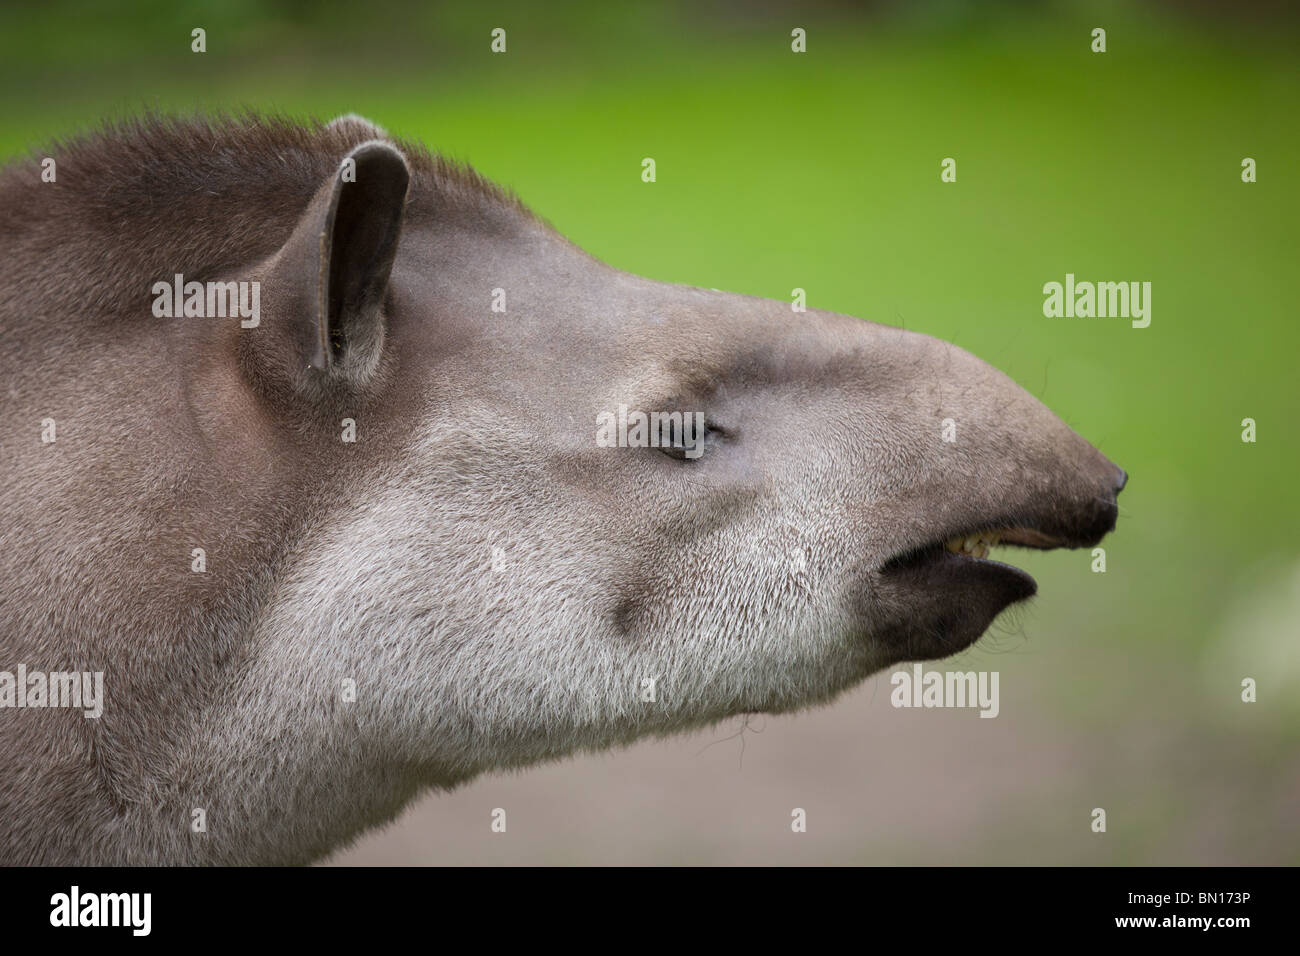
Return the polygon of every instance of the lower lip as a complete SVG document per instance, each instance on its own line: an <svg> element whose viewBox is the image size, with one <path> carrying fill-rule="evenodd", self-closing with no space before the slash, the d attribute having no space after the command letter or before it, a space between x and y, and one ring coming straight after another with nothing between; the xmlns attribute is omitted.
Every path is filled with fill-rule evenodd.
<svg viewBox="0 0 1300 956"><path fill-rule="evenodd" d="M1005 576L1008 584L1017 583L1031 594L1036 590L1036 582L1028 573L1017 567L1003 562L962 552L952 552L939 545L926 550L882 572L886 575L903 573L908 571L919 572L929 571L941 575L948 573L962 574L967 570L972 573L979 571L992 575Z"/></svg>

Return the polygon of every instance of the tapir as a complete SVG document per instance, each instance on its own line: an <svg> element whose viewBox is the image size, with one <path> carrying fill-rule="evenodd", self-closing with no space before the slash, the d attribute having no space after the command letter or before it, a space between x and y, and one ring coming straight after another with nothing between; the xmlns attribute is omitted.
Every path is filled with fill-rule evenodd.
<svg viewBox="0 0 1300 956"><path fill-rule="evenodd" d="M1036 593L1032 577L988 556L990 547L1090 548L1113 529L1126 474L1010 378L962 349L923 334L782 302L643 279L595 261L500 187L355 115L310 125L276 117L153 117L119 122L9 165L0 174L0 376L4 402L0 446L0 862L11 864L301 864L316 861L394 816L416 796L485 774L707 726L738 714L787 712L826 703L892 663L947 658L975 642L1001 612ZM657 416L663 441L643 441L646 417Z"/></svg>

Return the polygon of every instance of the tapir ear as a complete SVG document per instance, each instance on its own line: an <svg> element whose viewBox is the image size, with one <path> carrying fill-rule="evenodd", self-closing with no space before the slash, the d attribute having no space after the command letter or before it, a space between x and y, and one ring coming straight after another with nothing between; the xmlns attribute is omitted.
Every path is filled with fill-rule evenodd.
<svg viewBox="0 0 1300 956"><path fill-rule="evenodd" d="M269 278L282 293L287 313L280 322L299 365L361 381L377 368L384 340L383 305L401 231L410 176L405 157L390 143L374 140L359 144L348 153L332 178L321 186L286 245L280 251Z"/></svg>
<svg viewBox="0 0 1300 956"><path fill-rule="evenodd" d="M388 135L385 129L367 118L355 113L346 113L335 118L328 123L325 128L332 131L341 131L351 134L356 134L365 139L377 139L386 138Z"/></svg>

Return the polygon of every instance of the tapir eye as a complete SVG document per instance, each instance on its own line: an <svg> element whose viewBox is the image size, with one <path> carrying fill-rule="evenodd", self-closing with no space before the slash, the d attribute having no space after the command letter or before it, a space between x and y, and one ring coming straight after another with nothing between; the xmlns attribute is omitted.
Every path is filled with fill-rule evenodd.
<svg viewBox="0 0 1300 956"><path fill-rule="evenodd" d="M700 429L687 434L678 433L671 435L669 439L661 442L660 449L663 453L675 459L689 462L698 461L709 449L713 447L724 433L722 429L707 420Z"/></svg>

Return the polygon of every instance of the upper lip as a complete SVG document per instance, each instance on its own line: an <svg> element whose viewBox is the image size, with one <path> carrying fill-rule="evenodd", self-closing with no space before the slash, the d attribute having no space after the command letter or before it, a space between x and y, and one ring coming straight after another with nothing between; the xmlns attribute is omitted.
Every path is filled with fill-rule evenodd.
<svg viewBox="0 0 1300 956"><path fill-rule="evenodd" d="M1114 529L1118 514L1117 498L1113 494L1108 496L1099 495L1071 506L1053 502L1036 513L1020 513L987 520L962 521L931 531L894 551L881 567L883 572L907 564L915 559L944 548L951 540L994 538L998 546L1008 545L1041 550L1092 547Z"/></svg>

